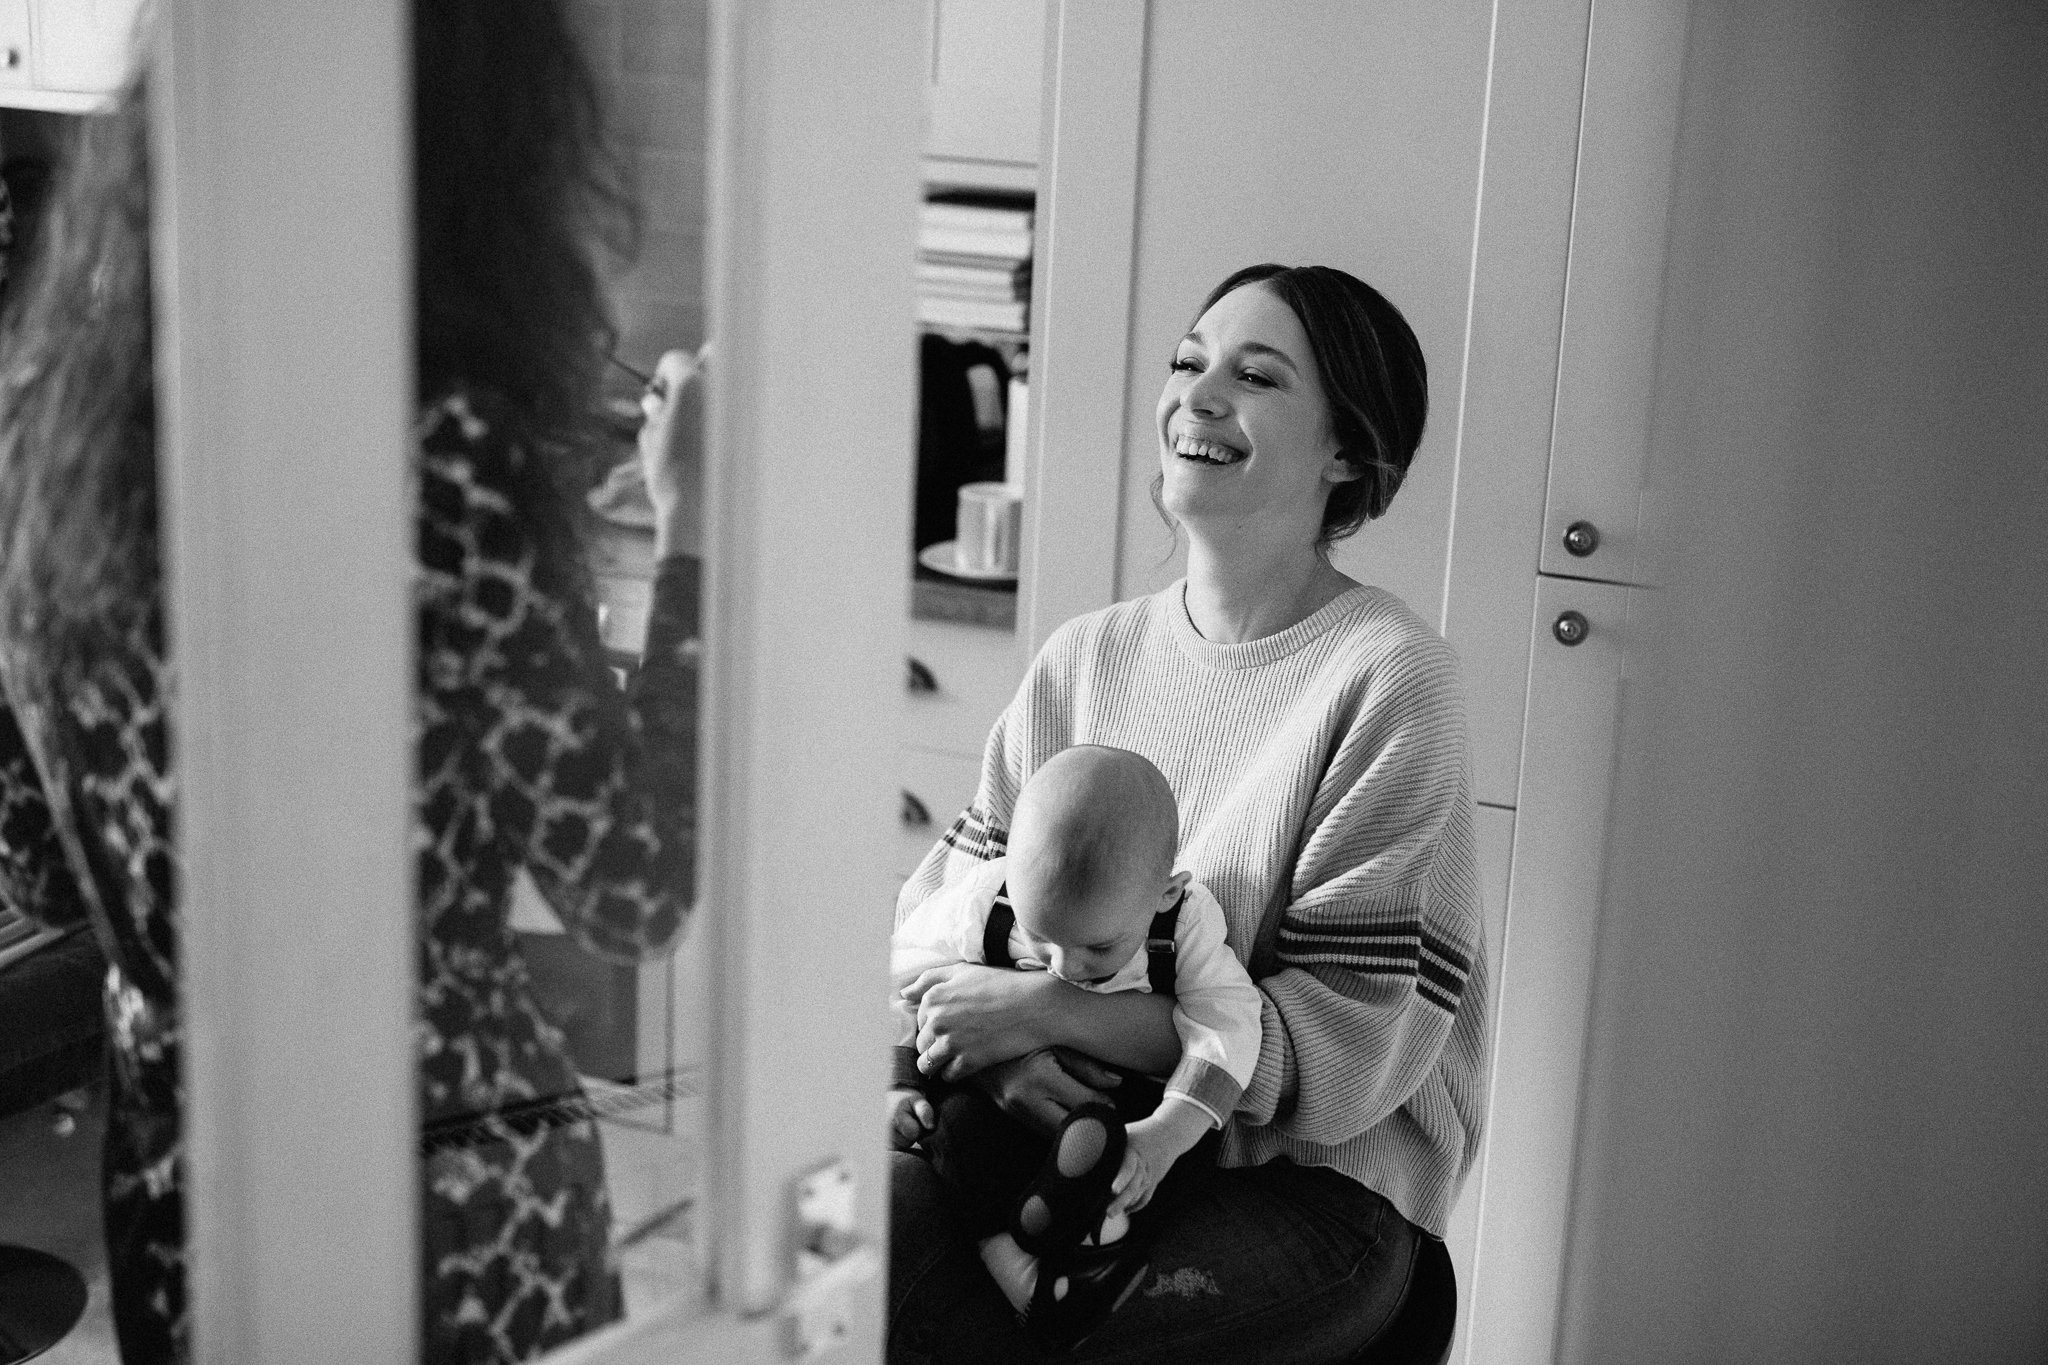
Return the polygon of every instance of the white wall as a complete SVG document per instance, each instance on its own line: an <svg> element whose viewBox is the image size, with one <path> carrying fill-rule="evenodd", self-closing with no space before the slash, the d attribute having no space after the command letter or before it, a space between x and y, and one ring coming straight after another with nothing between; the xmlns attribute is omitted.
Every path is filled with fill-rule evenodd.
<svg viewBox="0 0 2048 1365"><path fill-rule="evenodd" d="M2039 1361L2048 1351L2048 876L2048 449L2048 12L2022 0L1949 7L1839 0L1696 0L1654 453L1673 509L1674 576L1631 690L1612 852L1562 1361Z"/></svg>
<svg viewBox="0 0 2048 1365"><path fill-rule="evenodd" d="M1338 567L1399 594L1427 619L1441 624L1453 481L1452 452L1479 169L1491 6L1473 1L1409 0L1379 4L1243 5L1210 0L1162 0L1149 8L1117 595L1128 598L1163 586L1181 573L1180 555L1162 562L1171 541L1148 496L1158 459L1151 418L1172 349L1205 293L1235 268L1261 261L1339 266L1376 286L1402 309L1421 341L1430 367L1432 413L1420 455L1390 514L1343 545Z"/></svg>

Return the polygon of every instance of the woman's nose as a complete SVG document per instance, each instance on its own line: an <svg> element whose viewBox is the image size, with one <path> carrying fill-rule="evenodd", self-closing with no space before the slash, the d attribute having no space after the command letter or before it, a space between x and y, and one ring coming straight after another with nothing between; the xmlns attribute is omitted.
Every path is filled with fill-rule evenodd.
<svg viewBox="0 0 2048 1365"><path fill-rule="evenodd" d="M1199 372L1183 394L1183 405L1200 415L1207 417L1221 416L1228 406L1223 383L1214 377L1214 369Z"/></svg>

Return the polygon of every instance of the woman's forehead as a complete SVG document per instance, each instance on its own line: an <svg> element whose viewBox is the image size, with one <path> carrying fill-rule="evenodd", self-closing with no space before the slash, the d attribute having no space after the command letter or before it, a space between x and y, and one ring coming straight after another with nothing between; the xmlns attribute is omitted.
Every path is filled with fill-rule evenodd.
<svg viewBox="0 0 2048 1365"><path fill-rule="evenodd" d="M1231 349L1276 357L1300 369L1310 356L1307 332L1291 307L1271 291L1255 283L1239 287L1209 306L1182 340L1217 348Z"/></svg>

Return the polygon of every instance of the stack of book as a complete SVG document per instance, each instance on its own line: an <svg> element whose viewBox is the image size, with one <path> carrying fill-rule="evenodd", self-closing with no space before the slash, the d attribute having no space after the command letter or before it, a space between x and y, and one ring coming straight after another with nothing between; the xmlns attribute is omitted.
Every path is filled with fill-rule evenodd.
<svg viewBox="0 0 2048 1365"><path fill-rule="evenodd" d="M934 195L923 207L919 233L918 298L919 321L925 325L1023 335L1027 330L1032 228L1030 201L955 194Z"/></svg>

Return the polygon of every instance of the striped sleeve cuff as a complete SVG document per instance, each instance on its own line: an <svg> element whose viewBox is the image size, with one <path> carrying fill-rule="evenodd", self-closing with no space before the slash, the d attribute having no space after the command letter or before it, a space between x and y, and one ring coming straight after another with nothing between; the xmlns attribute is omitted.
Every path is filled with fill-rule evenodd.
<svg viewBox="0 0 2048 1365"><path fill-rule="evenodd" d="M1290 920L1283 921L1280 938L1281 960L1300 967L1315 964L1339 967L1365 975L1412 979L1419 997L1448 1014L1455 1014L1470 972L1470 959L1458 947L1436 935L1417 919L1354 925L1322 923L1303 925Z"/></svg>
<svg viewBox="0 0 2048 1365"><path fill-rule="evenodd" d="M1006 855L1008 831L993 821L989 815L978 806L970 806L960 814L940 840L948 849L976 860L989 861Z"/></svg>
<svg viewBox="0 0 2048 1365"><path fill-rule="evenodd" d="M1237 1081L1223 1068L1201 1058L1184 1055L1164 1088L1166 1094L1184 1099L1202 1109L1221 1127L1236 1107L1243 1090Z"/></svg>

